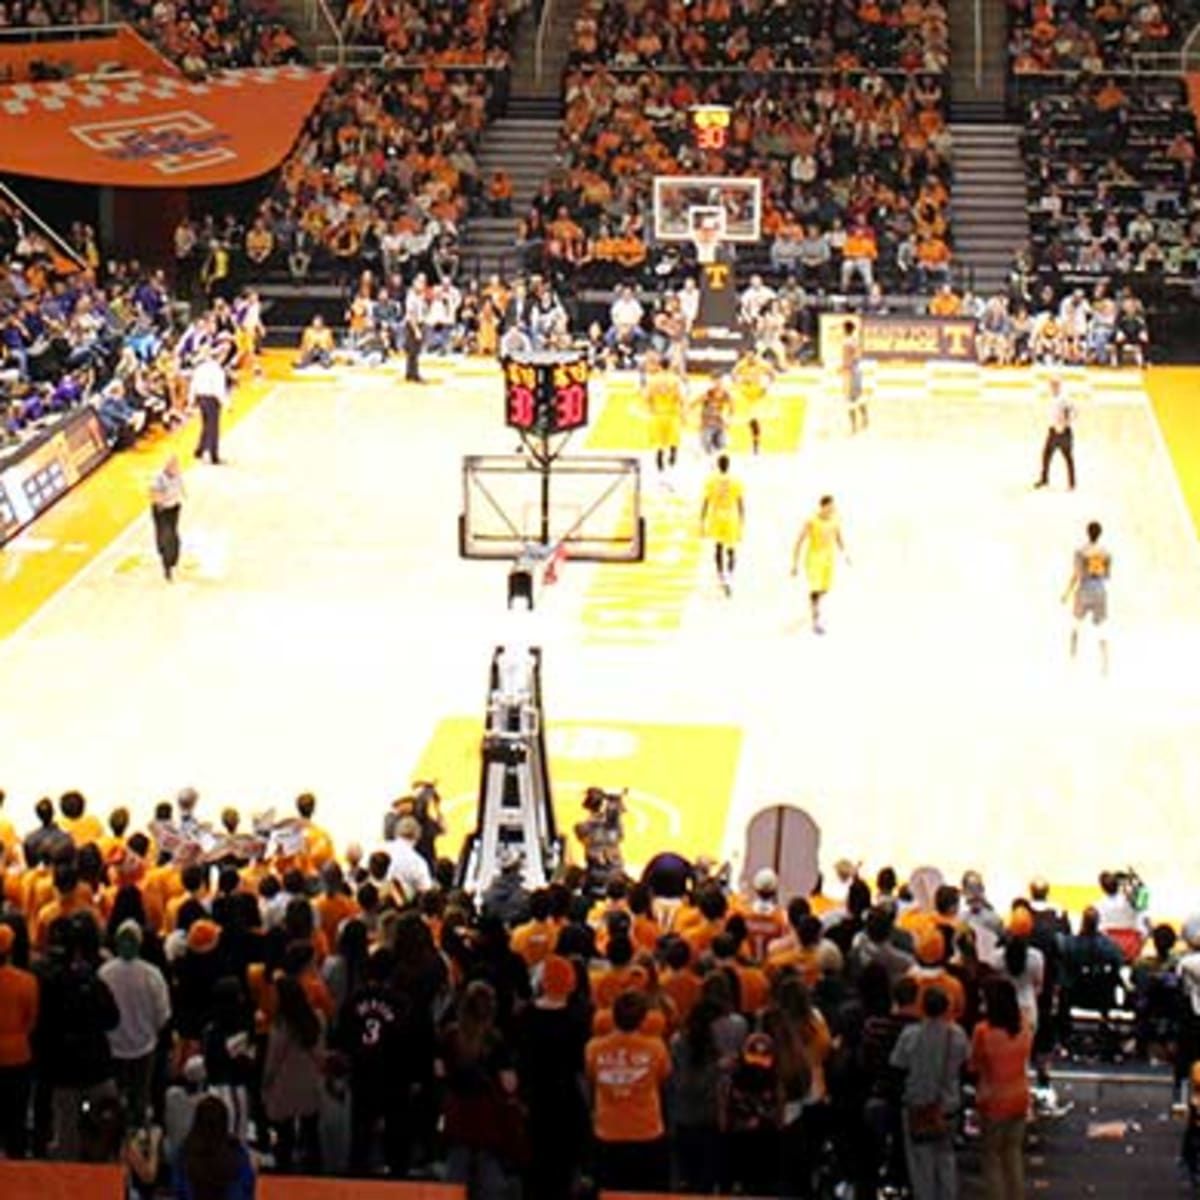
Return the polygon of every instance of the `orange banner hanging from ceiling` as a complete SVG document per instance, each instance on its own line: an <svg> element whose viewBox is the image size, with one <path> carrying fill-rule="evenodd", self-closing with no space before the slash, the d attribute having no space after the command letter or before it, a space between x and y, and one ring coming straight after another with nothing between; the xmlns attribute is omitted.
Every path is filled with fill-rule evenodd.
<svg viewBox="0 0 1200 1200"><path fill-rule="evenodd" d="M197 187L236 183L263 175L282 163L331 77L329 72L291 66L226 71L201 83L178 76L143 75L115 80L99 78L0 87L0 172L86 184L126 187Z"/></svg>

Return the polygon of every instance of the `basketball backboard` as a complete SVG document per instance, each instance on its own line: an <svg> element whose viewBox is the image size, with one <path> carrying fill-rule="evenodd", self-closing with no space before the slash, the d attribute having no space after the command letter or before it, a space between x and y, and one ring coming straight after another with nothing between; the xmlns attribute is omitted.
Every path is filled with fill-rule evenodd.
<svg viewBox="0 0 1200 1200"><path fill-rule="evenodd" d="M463 459L463 505L459 528L460 554L466 558L516 560L534 548L549 550L560 546L570 560L636 562L644 557L644 523L641 512L640 469L637 459L588 455L556 458L546 474L527 456L469 456Z"/></svg>
<svg viewBox="0 0 1200 1200"><path fill-rule="evenodd" d="M761 240L762 186L760 179L731 176L655 176L653 192L654 238L661 242L686 242L694 240L697 229L711 229L718 211L721 241L746 243Z"/></svg>

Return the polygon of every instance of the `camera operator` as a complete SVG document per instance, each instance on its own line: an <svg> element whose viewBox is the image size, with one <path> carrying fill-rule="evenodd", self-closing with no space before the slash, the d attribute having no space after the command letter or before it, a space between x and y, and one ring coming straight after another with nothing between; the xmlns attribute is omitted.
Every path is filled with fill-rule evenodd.
<svg viewBox="0 0 1200 1200"><path fill-rule="evenodd" d="M608 792L592 786L585 794L583 805L589 816L575 825L574 832L584 849L588 892L598 897L603 895L609 879L623 873L624 867L621 845L623 837L624 794Z"/></svg>

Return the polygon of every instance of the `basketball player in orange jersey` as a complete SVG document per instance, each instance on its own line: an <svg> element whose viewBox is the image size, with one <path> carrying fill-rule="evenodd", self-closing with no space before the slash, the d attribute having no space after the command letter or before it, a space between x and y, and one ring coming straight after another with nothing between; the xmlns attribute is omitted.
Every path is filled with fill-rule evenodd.
<svg viewBox="0 0 1200 1200"><path fill-rule="evenodd" d="M843 392L847 403L852 434L868 427L868 414L865 394L863 388L861 347L856 326L853 321L846 321L843 326L842 365Z"/></svg>
<svg viewBox="0 0 1200 1200"><path fill-rule="evenodd" d="M741 357L731 372L731 379L734 389L736 406L747 416L754 454L760 453L761 437L761 426L760 419L768 390L774 379L774 373L764 358L754 349Z"/></svg>
<svg viewBox="0 0 1200 1200"><path fill-rule="evenodd" d="M656 353L648 352L645 357L645 381L643 385L643 397L650 412L651 424L651 446L655 453L656 466L661 478L668 466L672 468L676 465L681 434L684 402L683 380L667 367Z"/></svg>
<svg viewBox="0 0 1200 1200"><path fill-rule="evenodd" d="M714 558L720 584L726 595L731 595L731 578L735 568L736 548L740 541L744 515L744 494L742 482L729 474L730 461L727 455L721 454L717 460L717 470L706 483L700 518L702 535L714 540Z"/></svg>

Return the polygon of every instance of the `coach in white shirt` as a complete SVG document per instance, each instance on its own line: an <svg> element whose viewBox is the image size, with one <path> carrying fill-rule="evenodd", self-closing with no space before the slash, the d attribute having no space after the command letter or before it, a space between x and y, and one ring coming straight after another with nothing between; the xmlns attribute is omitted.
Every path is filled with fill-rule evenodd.
<svg viewBox="0 0 1200 1200"><path fill-rule="evenodd" d="M388 878L402 892L405 899L410 900L419 894L429 890L434 885L428 864L416 849L416 844L420 837L420 826L416 819L410 816L400 818L396 826L396 837L384 844L383 849L392 860Z"/></svg>
<svg viewBox="0 0 1200 1200"><path fill-rule="evenodd" d="M226 377L223 369L207 351L193 370L189 386L189 400L200 409L202 423L200 439L195 451L195 457L199 459L207 452L212 463L219 464L220 416L228 395Z"/></svg>

